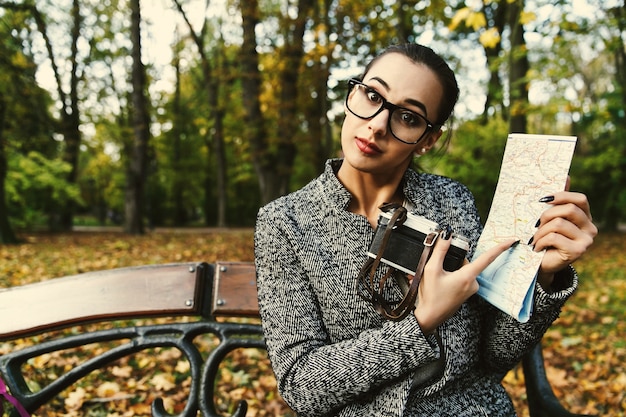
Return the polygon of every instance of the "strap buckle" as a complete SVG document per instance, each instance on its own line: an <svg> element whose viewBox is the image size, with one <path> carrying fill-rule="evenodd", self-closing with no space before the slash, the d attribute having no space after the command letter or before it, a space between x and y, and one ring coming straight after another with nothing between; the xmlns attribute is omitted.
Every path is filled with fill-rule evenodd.
<svg viewBox="0 0 626 417"><path fill-rule="evenodd" d="M425 236L423 243L425 247L433 247L440 233L440 231L433 231L435 232L431 232Z"/></svg>

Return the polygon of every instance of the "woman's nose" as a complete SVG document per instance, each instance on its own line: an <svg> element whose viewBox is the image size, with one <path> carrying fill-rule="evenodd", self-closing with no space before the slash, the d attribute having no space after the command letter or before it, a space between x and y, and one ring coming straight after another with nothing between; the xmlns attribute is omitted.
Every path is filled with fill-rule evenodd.
<svg viewBox="0 0 626 417"><path fill-rule="evenodd" d="M376 134L382 136L386 134L388 128L390 112L388 109L383 109L382 111L370 119L368 123L369 128Z"/></svg>

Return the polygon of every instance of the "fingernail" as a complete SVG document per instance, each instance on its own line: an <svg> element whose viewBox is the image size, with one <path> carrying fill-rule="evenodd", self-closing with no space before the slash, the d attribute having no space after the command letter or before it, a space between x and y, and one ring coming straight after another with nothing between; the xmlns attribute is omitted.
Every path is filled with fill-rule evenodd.
<svg viewBox="0 0 626 417"><path fill-rule="evenodd" d="M527 245L531 245L534 239L534 235L533 237L531 237L527 244Z"/></svg>
<svg viewBox="0 0 626 417"><path fill-rule="evenodd" d="M448 225L446 226L445 226L442 234L442 238L445 240L449 240L451 238L452 232L452 228Z"/></svg>
<svg viewBox="0 0 626 417"><path fill-rule="evenodd" d="M517 240L511 244L510 249L514 248L519 245L520 241L519 239Z"/></svg>
<svg viewBox="0 0 626 417"><path fill-rule="evenodd" d="M554 201L554 196L546 196L539 199L540 204L541 203L546 203Z"/></svg>
<svg viewBox="0 0 626 417"><path fill-rule="evenodd" d="M540 221L542 220L538 219L534 227L536 228L539 227L540 223Z"/></svg>

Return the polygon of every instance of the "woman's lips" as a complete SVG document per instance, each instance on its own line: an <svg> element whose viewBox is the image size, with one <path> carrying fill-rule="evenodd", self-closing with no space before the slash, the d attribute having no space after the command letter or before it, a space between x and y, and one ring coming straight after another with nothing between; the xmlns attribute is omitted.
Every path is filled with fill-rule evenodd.
<svg viewBox="0 0 626 417"><path fill-rule="evenodd" d="M378 154L382 152L378 146L377 146L373 143L361 138L356 138L355 140L357 146L362 153L370 155Z"/></svg>

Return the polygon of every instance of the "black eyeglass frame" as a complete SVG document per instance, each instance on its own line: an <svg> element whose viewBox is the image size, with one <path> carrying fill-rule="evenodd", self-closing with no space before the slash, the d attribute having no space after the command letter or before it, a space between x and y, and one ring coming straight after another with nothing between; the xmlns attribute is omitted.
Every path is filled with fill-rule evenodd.
<svg viewBox="0 0 626 417"><path fill-rule="evenodd" d="M388 128L394 138L408 145L416 144L424 138L427 134L440 127L440 125L430 122L427 118L416 112L410 109L394 104L390 102L374 89L356 78L352 78L348 80L348 85L349 85L345 103L348 110L355 116L363 120L369 120L381 113L385 109L389 110L388 124ZM408 111L422 119L426 122L426 128L420 137L416 140L412 142L406 141L396 136L391 127L392 113L399 109ZM362 86L377 93L382 101L380 108L371 116L365 117L357 114L352 110L348 104L350 94L356 85Z"/></svg>

